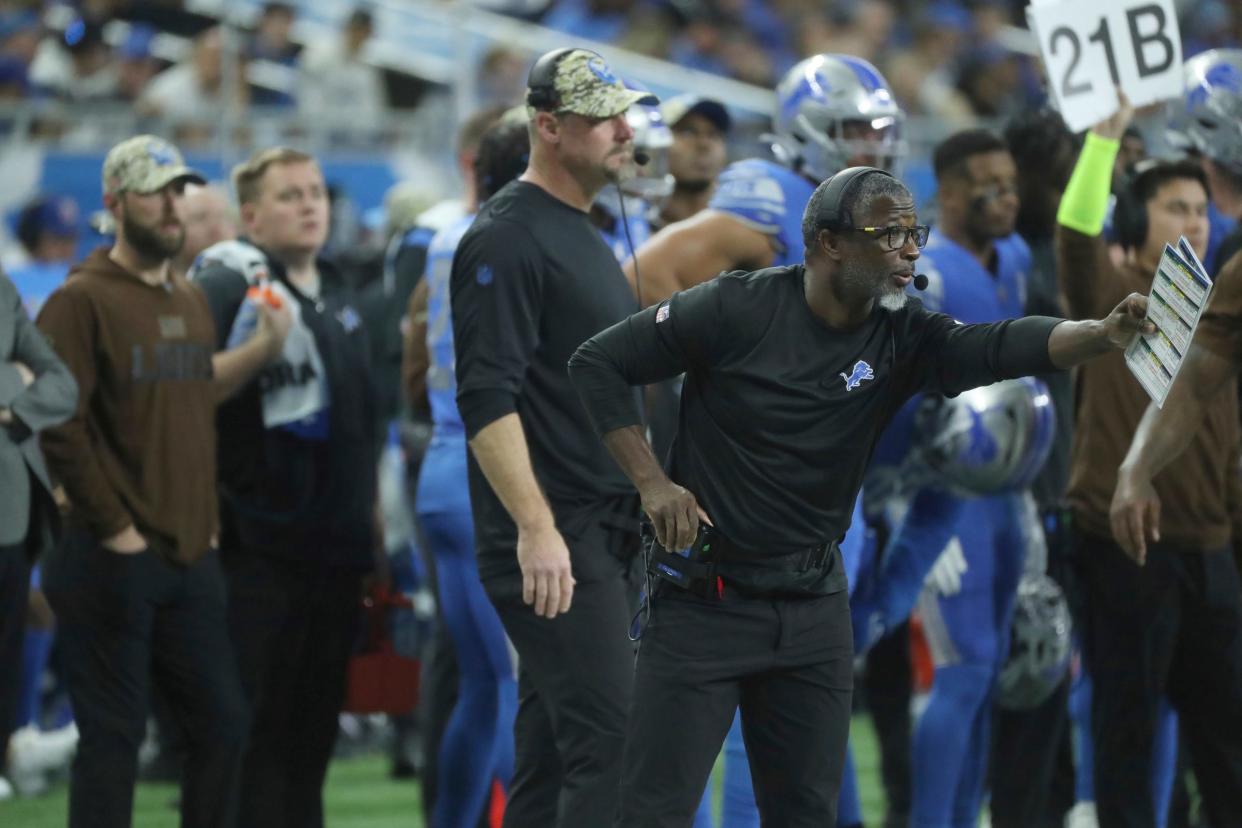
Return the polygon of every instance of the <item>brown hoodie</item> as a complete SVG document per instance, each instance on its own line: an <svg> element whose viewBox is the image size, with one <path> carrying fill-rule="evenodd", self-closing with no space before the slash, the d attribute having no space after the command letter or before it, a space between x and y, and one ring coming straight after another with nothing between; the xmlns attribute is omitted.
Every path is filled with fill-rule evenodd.
<svg viewBox="0 0 1242 828"><path fill-rule="evenodd" d="M73 269L64 285L52 294L42 308L37 323L78 382L80 392L76 414L63 425L42 431L41 443L50 471L64 486L72 507L70 520L86 527L99 540L109 537L133 523L153 549L182 564L192 564L206 553L217 526L215 404L211 358L216 344L213 322L201 290L178 275L162 286L151 286L110 259L102 247Z"/></svg>
<svg viewBox="0 0 1242 828"><path fill-rule="evenodd" d="M1150 399L1126 366L1123 353L1117 350L1077 368L1075 429L1068 496L1077 528L1098 538L1111 538L1109 511L1119 469ZM1229 544L1232 526L1227 480L1237 473L1234 461L1239 443L1239 418L1236 388L1231 381L1229 390L1224 390L1211 401L1188 449L1152 480L1162 503L1160 537L1170 543L1188 548L1217 549ZM1058 272L1070 319L1104 318L1129 292L1149 293L1153 276L1132 263L1113 266L1104 239L1060 226L1057 234Z"/></svg>

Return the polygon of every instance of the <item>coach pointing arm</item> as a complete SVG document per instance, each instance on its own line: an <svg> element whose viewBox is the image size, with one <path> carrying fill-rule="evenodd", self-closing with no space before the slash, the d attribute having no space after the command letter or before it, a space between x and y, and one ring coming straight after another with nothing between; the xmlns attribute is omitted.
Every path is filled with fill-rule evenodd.
<svg viewBox="0 0 1242 828"><path fill-rule="evenodd" d="M838 365L854 365L850 336L888 326L881 336L911 361L892 368L901 395L926 389L951 394L1007 378L1069 367L1126 345L1145 325L1146 299L1138 294L1125 297L1104 320L1065 321L1036 316L984 325L958 325L948 317L906 305L906 289L927 233L916 225L912 198L901 184L887 175L847 196L848 210L860 219L843 227L840 211L826 205L839 196L826 182L809 202L803 227L807 250L805 268L776 268L751 274L728 274L679 294L596 335L581 346L570 361L569 372L596 431L638 490L661 545L674 550L692 542L702 513L695 496L665 474L646 441L630 386L652 383L683 372L700 405L682 413L682 431L704 425L696 417L705 417L763 443L784 448L784 436L813 425L794 419L764 433L736 421L800 405L799 392L780 381L790 362L822 360L822 348L845 342ZM725 390L712 372L727 364L726 379L741 374L772 378ZM718 503L708 502L708 510L719 524ZM872 356L866 372L884 369ZM864 453L870 444L860 438L856 448ZM773 480L788 470L773 467ZM747 474L746 461L733 471ZM819 320L809 325L807 311Z"/></svg>

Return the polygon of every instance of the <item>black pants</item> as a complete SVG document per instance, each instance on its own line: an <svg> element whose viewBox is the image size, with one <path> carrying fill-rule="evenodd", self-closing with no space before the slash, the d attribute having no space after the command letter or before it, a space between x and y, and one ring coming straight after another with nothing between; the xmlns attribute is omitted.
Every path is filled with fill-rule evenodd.
<svg viewBox="0 0 1242 828"><path fill-rule="evenodd" d="M850 722L853 675L852 637L847 593L796 599L746 598L726 590L725 599L708 599L662 585L640 647L626 747L618 826L622 828L689 828L711 770L736 711L740 708L743 734L762 823L767 828L820 828L834 825Z"/></svg>
<svg viewBox="0 0 1242 828"><path fill-rule="evenodd" d="M1179 725L1188 745L1206 816L1213 826L1242 825L1242 587L1229 548L1210 551L1175 548L1164 543L1148 547L1147 565L1139 568L1113 542L1080 534L1077 549L1086 595L1085 653L1094 681L1092 726L1095 743L1095 788L1100 828L1149 828L1156 824L1149 792L1152 747L1159 703L1166 694L1179 714Z"/></svg>
<svg viewBox="0 0 1242 828"><path fill-rule="evenodd" d="M1020 711L995 708L994 713L990 756L991 820L993 828L1061 828L1066 813L1074 803L1072 747L1069 742L1068 703L1070 680L1068 676L1045 702L1034 708Z"/></svg>
<svg viewBox="0 0 1242 828"><path fill-rule="evenodd" d="M1066 812L1074 805L1074 764L1068 703L1071 680L1068 674L1045 703L1027 710L1007 710L997 706L994 711L989 773L991 793L990 810L993 828L1061 828ZM1076 626L1082 625L1080 593L1067 521L1059 508L1051 508L1043 513L1048 553L1047 573L1064 589Z"/></svg>
<svg viewBox="0 0 1242 828"><path fill-rule="evenodd" d="M21 686L22 654L28 607L30 567L26 544L21 543L10 545L0 545L0 675L5 677L0 683L0 769L7 751L8 740L15 727Z"/></svg>
<svg viewBox="0 0 1242 828"><path fill-rule="evenodd" d="M903 621L872 647L865 656L865 689L867 708L872 718L880 749L881 779L885 795L886 809L883 825L887 828L906 828L909 823L912 800L912 720L910 708L913 691L913 668L911 663L909 623Z"/></svg>
<svg viewBox="0 0 1242 828"><path fill-rule="evenodd" d="M71 775L69 826L130 826L139 746L145 735L150 676L162 687L188 738L188 755L182 782L181 810L182 826L234 826L241 761L249 720L227 632L225 584L215 552L189 568L172 564L153 551L123 556L106 550L81 530L71 528L58 548L45 558L43 582L46 595L57 616L59 643L80 737Z"/></svg>
<svg viewBox="0 0 1242 828"><path fill-rule="evenodd" d="M348 662L357 629L361 594L359 572L241 553L225 555L224 563L230 591L229 623L244 688L253 708L253 723L244 762L239 826L260 828L318 828L323 825L322 789L338 731L338 717L345 695Z"/></svg>
<svg viewBox="0 0 1242 828"><path fill-rule="evenodd" d="M590 555L591 573L575 571L577 582L570 611L551 620L537 617L521 597L520 583L504 578L483 583L519 656L518 687L519 705L515 723L515 766L504 818L504 828L580 828L610 825L615 814L627 715L630 707L635 647L627 635L636 600L635 556L637 549L637 519L633 531L594 526L577 536L564 536L577 561Z"/></svg>

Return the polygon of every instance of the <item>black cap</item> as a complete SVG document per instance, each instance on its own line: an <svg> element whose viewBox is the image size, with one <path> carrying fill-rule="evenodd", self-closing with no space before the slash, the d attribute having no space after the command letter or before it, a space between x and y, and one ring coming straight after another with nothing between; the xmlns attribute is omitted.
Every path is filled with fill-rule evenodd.
<svg viewBox="0 0 1242 828"><path fill-rule="evenodd" d="M723 133L728 133L733 122L726 107L717 100L691 94L685 94L674 97L661 105L661 114L666 124L671 128L689 114L694 113L702 115Z"/></svg>

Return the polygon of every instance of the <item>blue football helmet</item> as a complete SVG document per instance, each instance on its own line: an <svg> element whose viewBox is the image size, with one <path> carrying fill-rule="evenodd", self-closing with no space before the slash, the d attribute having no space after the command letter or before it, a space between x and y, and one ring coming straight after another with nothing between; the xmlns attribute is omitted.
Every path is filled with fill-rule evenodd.
<svg viewBox="0 0 1242 828"><path fill-rule="evenodd" d="M954 398L932 398L919 412L916 425L919 460L930 470L941 485L966 496L988 495L1019 490L1028 486L1043 467L1055 437L1055 414L1047 386L1037 378L1025 377L1000 382L967 391Z"/></svg>
<svg viewBox="0 0 1242 828"><path fill-rule="evenodd" d="M1184 63L1184 94L1170 103L1168 133L1171 140L1183 148L1193 148L1208 157L1238 172L1242 172L1242 49L1215 49L1196 55Z"/></svg>
<svg viewBox="0 0 1242 828"><path fill-rule="evenodd" d="M1020 378L970 390L952 399L930 394L910 400L894 416L877 443L864 479L865 508L868 515L878 514L890 500L903 498L923 488L942 488L964 497L983 496L1015 491L1028 487L1045 463L1055 437L1055 416L1046 384L1034 378Z"/></svg>
<svg viewBox="0 0 1242 828"><path fill-rule="evenodd" d="M868 61L848 55L822 54L805 59L789 70L777 87L777 108L774 118L774 134L769 137L775 157L780 163L818 183L846 167L863 164L893 171L906 152L902 132L905 117L882 74Z"/></svg>

